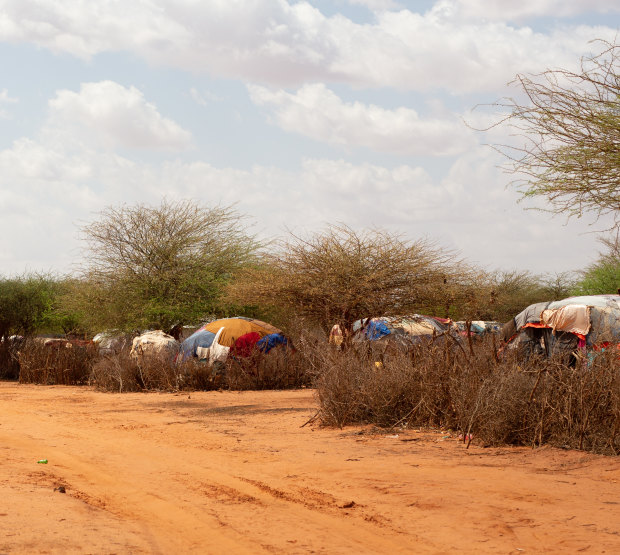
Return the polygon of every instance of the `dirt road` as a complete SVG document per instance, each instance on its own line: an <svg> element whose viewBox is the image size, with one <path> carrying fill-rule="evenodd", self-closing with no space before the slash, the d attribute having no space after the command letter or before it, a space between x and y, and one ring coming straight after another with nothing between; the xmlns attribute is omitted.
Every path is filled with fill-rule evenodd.
<svg viewBox="0 0 620 555"><path fill-rule="evenodd" d="M375 435L368 428L327 429L305 424L316 410L311 390L272 392L204 392L188 394L105 394L87 388L34 386L0 382L0 553L440 553L620 552L620 460L555 449L492 449L473 446L468 450L448 433L403 432Z"/></svg>

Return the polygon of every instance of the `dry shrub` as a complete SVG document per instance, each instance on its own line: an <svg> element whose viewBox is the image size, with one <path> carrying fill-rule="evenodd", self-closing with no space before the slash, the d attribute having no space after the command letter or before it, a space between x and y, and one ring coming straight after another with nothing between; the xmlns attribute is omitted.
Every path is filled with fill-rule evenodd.
<svg viewBox="0 0 620 555"><path fill-rule="evenodd" d="M304 369L303 358L291 349L278 347L273 349L268 353L257 351L253 352L251 356L243 358L229 357L223 369L223 383L228 389L239 390L285 389L302 387L310 384L311 380Z"/></svg>
<svg viewBox="0 0 620 555"><path fill-rule="evenodd" d="M116 354L102 356L93 366L90 383L103 390L112 391L126 391L157 390L164 391L230 389L237 390L260 389L279 389L304 386L311 383L311 379L304 370L303 359L290 350L278 348L267 354L256 352L251 357L238 359L230 357L226 363L216 363L212 366L193 357L181 363L177 363L165 357L144 357L137 361L130 356L128 349Z"/></svg>
<svg viewBox="0 0 620 555"><path fill-rule="evenodd" d="M467 440L472 436L484 445L514 444L535 446L545 444L615 454L620 453L620 364L617 353L605 352L578 362L576 367L567 366L562 358L543 359L533 357L523 364L511 356L497 360L491 339L475 344L471 350L461 348L449 341L418 346L408 349L396 348L391 351L380 343L344 352L335 348L323 350L319 358L321 369L316 380L321 422L326 425L343 426L350 423L370 423L389 428L400 426L440 426L460 432Z"/></svg>
<svg viewBox="0 0 620 555"><path fill-rule="evenodd" d="M319 373L316 384L322 420L325 424L341 426L353 422L368 422L387 427L423 422L428 425L440 425L450 409L449 382L446 378L454 358L451 344L445 338L409 348L390 342L379 341L360 344L347 352L334 347L324 350L322 361L325 369Z"/></svg>
<svg viewBox="0 0 620 555"><path fill-rule="evenodd" d="M141 390L139 378L139 371L137 363L133 358L129 356L129 349L124 349L117 353L113 353L102 356L93 364L92 371L90 377L90 384L101 390L122 392L137 391Z"/></svg>
<svg viewBox="0 0 620 555"><path fill-rule="evenodd" d="M9 339L0 340L0 379L5 380L19 380L19 373L18 352L21 345L22 341L16 341Z"/></svg>
<svg viewBox="0 0 620 555"><path fill-rule="evenodd" d="M130 350L126 348L117 353L102 355L93 366L90 381L91 385L103 390L120 392L148 390L165 391L176 391L183 388L186 378L185 373L187 365L177 365L171 358L164 356L145 356L138 359L130 355Z"/></svg>
<svg viewBox="0 0 620 555"><path fill-rule="evenodd" d="M19 350L18 356L19 366L19 383L32 383L54 385L78 385L88 383L92 365L96 356L96 347L90 343L75 341L59 341L46 344L40 338L31 338L24 341Z"/></svg>
<svg viewBox="0 0 620 555"><path fill-rule="evenodd" d="M217 363L212 366L193 358L180 364L178 368L179 378L179 388L192 391L199 390L214 390L224 388L223 371L223 364Z"/></svg>
<svg viewBox="0 0 620 555"><path fill-rule="evenodd" d="M168 391L180 389L181 382L179 366L175 364L174 360L168 356L164 355L159 356L158 355L140 357L137 362L138 382L142 389L151 390L161 390Z"/></svg>

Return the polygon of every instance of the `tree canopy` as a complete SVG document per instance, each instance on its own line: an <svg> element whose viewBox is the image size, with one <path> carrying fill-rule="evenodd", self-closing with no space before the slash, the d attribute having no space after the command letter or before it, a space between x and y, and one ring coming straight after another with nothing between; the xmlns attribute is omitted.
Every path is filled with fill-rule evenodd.
<svg viewBox="0 0 620 555"><path fill-rule="evenodd" d="M217 310L223 287L236 271L252 260L258 244L253 236L249 235L242 216L232 207L206 207L188 200L174 201L163 200L159 206L144 205L109 207L100 212L98 219L81 229L86 246L82 276L75 284L74 305L92 327L127 329L153 328L166 329L178 323L199 321Z"/></svg>
<svg viewBox="0 0 620 555"><path fill-rule="evenodd" d="M334 225L306 239L292 235L280 244L278 252L265 255L263 265L245 270L231 288L232 298L240 302L256 300L260 303L291 310L298 315L319 325L327 332L334 324L340 325L341 329L350 331L355 320L383 315L401 315L422 310L426 307L441 304L442 288L447 278L455 273L458 263L452 252L438 247L428 240L406 241L399 236L380 230L358 232L344 225Z"/></svg>
<svg viewBox="0 0 620 555"><path fill-rule="evenodd" d="M31 274L26 274L21 276L0 279L0 339L15 335L28 335L45 328L56 328L62 323L55 312L56 302L60 287L60 282L49 275Z"/></svg>
<svg viewBox="0 0 620 555"><path fill-rule="evenodd" d="M601 41L594 41L600 51L596 54L582 58L579 70L551 69L537 75L518 75L513 83L525 96L525 103L511 98L497 104L503 109L508 109L509 115L496 125L507 124L512 132L524 142L519 146L495 145L508 159L508 170L517 174L517 184L523 198L542 197L548 204L548 210L554 213L578 217L588 213L597 216L612 215L617 226L620 209L620 45Z"/></svg>

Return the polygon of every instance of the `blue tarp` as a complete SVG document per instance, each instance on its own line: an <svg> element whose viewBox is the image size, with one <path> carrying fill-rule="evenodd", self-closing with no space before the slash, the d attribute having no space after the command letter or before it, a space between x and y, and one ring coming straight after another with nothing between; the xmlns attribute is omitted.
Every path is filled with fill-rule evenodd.
<svg viewBox="0 0 620 555"><path fill-rule="evenodd" d="M288 339L282 334L277 333L273 333L265 336L259 340L256 344L257 348L265 353L269 353L270 350L281 345L284 346L288 345Z"/></svg>
<svg viewBox="0 0 620 555"><path fill-rule="evenodd" d="M365 333L367 338L371 340L376 340L387 335L391 333L391 331L388 327L385 322L378 320L377 321L373 320L374 321L369 322L366 328Z"/></svg>
<svg viewBox="0 0 620 555"><path fill-rule="evenodd" d="M215 334L206 330L199 330L190 336L184 341L182 343L180 349L181 356L183 361L191 357L196 355L196 350L198 347L207 348L211 346L215 337Z"/></svg>

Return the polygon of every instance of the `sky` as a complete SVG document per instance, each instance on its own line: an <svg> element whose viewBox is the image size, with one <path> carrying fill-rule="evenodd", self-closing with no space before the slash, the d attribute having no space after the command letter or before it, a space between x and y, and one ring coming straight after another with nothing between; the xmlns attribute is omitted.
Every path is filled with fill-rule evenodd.
<svg viewBox="0 0 620 555"><path fill-rule="evenodd" d="M412 240L427 238L488 270L528 270L539 275L581 270L597 258L599 232L607 222L586 218L571 220L530 209L545 205L521 202L499 155L490 145L512 140L506 127L477 132L502 114L487 107L504 97L519 97L519 90L509 84L517 74L531 74L550 68L577 69L581 57L596 51L595 39L615 40L620 28L620 4L615 0L330 0L0 0L0 275L40 272L72 273L82 256L79 230L107 206L157 204L163 200L190 199L207 206L234 205L256 235L264 239L317 233L330 224L344 224L359 230L379 227Z"/></svg>

